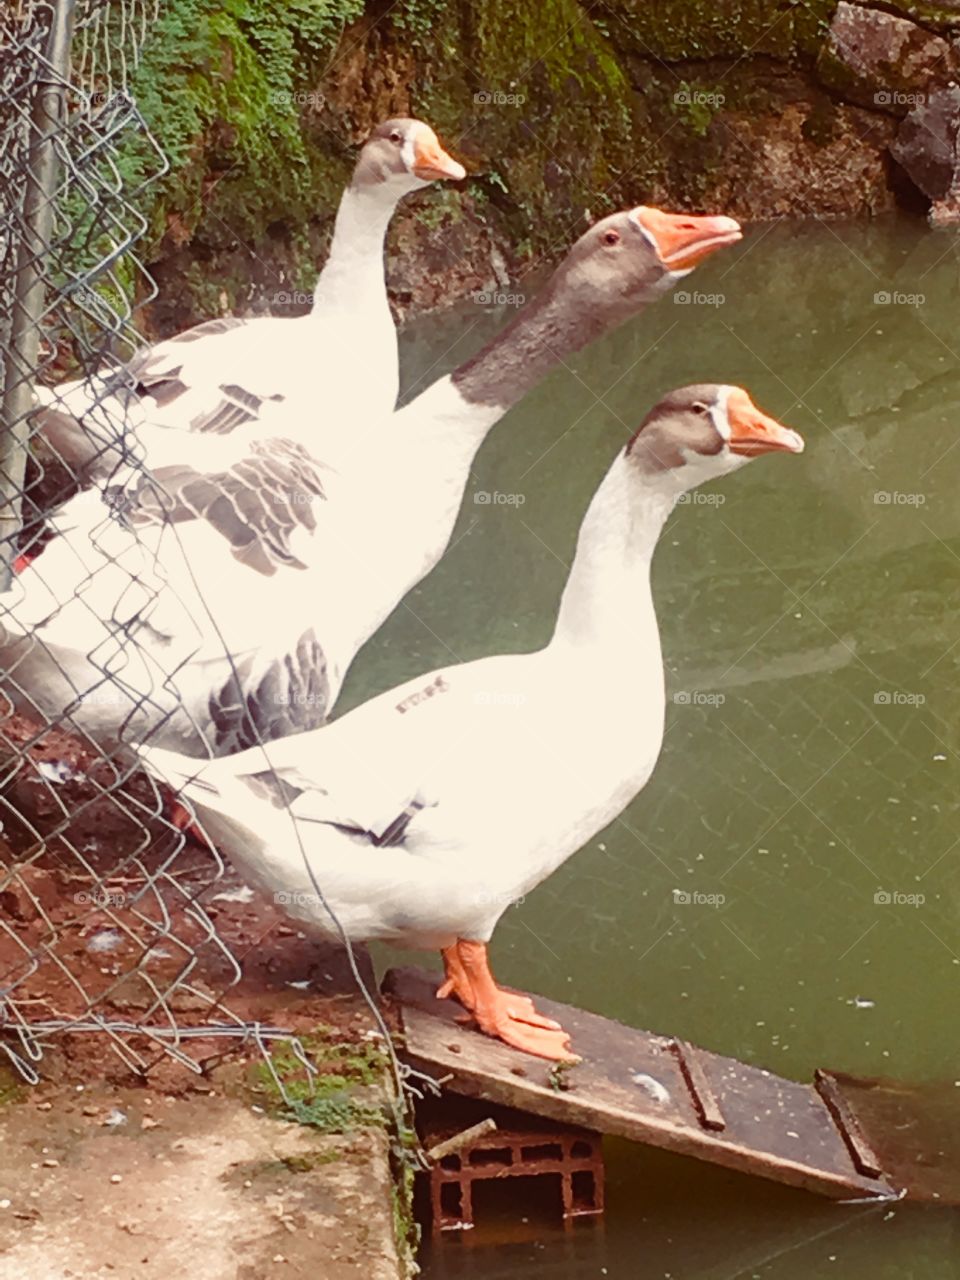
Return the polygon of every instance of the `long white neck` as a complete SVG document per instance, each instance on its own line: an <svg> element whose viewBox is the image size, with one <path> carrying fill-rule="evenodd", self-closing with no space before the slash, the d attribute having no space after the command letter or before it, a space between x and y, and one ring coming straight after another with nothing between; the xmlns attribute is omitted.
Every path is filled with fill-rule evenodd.
<svg viewBox="0 0 960 1280"><path fill-rule="evenodd" d="M440 377L394 413L388 431L377 436L381 467L388 475L405 474L414 486L433 490L425 495L429 502L439 497L441 488L445 491L444 500L453 500L455 518L474 457L491 429L504 416L515 401L515 397L504 397L501 402L475 400L465 396L453 373Z"/></svg>
<svg viewBox="0 0 960 1280"><path fill-rule="evenodd" d="M313 312L322 312L328 299L348 297L353 302L358 298L380 298L386 307L386 286L383 255L386 232L398 201L397 193L386 182L371 188L347 188L341 198L328 257L317 283Z"/></svg>
<svg viewBox="0 0 960 1280"><path fill-rule="evenodd" d="M600 674L617 678L618 663L661 665L659 638L650 585L651 560L662 529L676 501L679 492L671 477L652 475L645 478L630 472L636 466L621 452L594 496L581 528L574 561L562 599L551 647L563 651L565 658L578 653ZM638 494L637 485L645 485L645 494Z"/></svg>

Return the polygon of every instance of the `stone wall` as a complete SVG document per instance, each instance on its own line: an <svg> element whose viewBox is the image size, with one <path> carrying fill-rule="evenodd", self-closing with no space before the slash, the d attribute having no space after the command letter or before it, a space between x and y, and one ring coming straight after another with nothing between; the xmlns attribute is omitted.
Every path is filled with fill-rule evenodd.
<svg viewBox="0 0 960 1280"><path fill-rule="evenodd" d="M960 45L960 0L933 5L885 0L882 8L839 0L610 0L590 7L575 0L368 0L167 0L138 77L140 100L172 163L152 211L151 260L162 294L148 314L155 334L172 332L208 314L255 308L291 314L303 308L356 147L374 122L390 114L415 114L430 120L471 171L460 189L425 192L406 203L391 234L391 289L401 316L510 280L529 263L557 253L592 218L634 202L729 212L744 219L866 216L904 207L944 223L960 217L956 136L960 115L960 93L954 81Z"/></svg>

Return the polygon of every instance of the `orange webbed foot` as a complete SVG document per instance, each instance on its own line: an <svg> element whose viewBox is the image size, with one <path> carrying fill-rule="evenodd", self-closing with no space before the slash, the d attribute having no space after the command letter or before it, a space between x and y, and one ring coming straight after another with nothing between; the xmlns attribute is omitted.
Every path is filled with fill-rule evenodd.
<svg viewBox="0 0 960 1280"><path fill-rule="evenodd" d="M580 1062L581 1058L570 1050L570 1036L561 1029L551 1030L497 1014L489 1018L478 1013L477 1020L481 1030L515 1048L532 1055L553 1061Z"/></svg>
<svg viewBox="0 0 960 1280"><path fill-rule="evenodd" d="M210 849L212 845L194 821L186 807L171 797L167 800L167 819L172 826L190 840L205 849Z"/></svg>
<svg viewBox="0 0 960 1280"><path fill-rule="evenodd" d="M569 1049L570 1038L557 1021L539 1013L530 997L498 986L489 968L486 944L459 939L455 945L443 951L446 979L437 992L440 997L455 995L470 1012L483 1032L525 1052L555 1061L581 1061Z"/></svg>

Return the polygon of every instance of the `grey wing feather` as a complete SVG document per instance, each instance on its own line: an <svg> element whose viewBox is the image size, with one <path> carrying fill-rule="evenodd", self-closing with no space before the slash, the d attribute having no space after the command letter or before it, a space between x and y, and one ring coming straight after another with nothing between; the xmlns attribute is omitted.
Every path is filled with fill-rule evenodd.
<svg viewBox="0 0 960 1280"><path fill-rule="evenodd" d="M146 346L136 353L109 378L105 380L106 394L118 394L124 389L137 390L142 394L149 394L159 405L165 405L182 394L186 387L178 378L184 366L178 347L201 339L218 335L244 326L247 321L238 317L226 316L203 322L154 346Z"/></svg>
<svg viewBox="0 0 960 1280"><path fill-rule="evenodd" d="M385 807L381 817L358 820L339 807L335 797L330 795L317 780L307 775L295 765L245 775L246 784L277 808L288 808L297 820L325 824L364 839L376 847L402 845L411 821L425 808L433 807L436 801L429 801L419 792L400 802Z"/></svg>
<svg viewBox="0 0 960 1280"><path fill-rule="evenodd" d="M149 475L139 475L134 484L109 486L104 492L107 500L121 518L133 528L204 520L226 539L236 560L265 575L273 575L279 567L306 568L292 551L292 537L298 529L315 530L314 502L324 498L320 464L297 442L278 438L251 442L248 454L225 471L204 473L186 464L164 467Z"/></svg>
<svg viewBox="0 0 960 1280"><path fill-rule="evenodd" d="M310 630L301 636L294 650L279 657L265 668L255 668L252 656L236 661L233 672L223 686L210 695L208 706L213 734L213 746L217 756L231 755L258 744L319 728L325 721L329 703L329 684L324 654L314 631Z"/></svg>

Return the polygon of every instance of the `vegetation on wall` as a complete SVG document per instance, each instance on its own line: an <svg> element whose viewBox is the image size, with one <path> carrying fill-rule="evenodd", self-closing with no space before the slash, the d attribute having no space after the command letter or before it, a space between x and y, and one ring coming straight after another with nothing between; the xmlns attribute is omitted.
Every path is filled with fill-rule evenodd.
<svg viewBox="0 0 960 1280"><path fill-rule="evenodd" d="M319 199L330 194L349 161L310 144L308 119L318 99L314 88L348 24L363 12L363 0L169 0L153 29L131 88L170 165L170 173L158 188L152 229L156 238L171 230L176 240L187 239L203 222L205 239L211 244L235 234L255 238L276 218L305 219L315 211ZM227 221L218 233L218 219Z"/></svg>
<svg viewBox="0 0 960 1280"><path fill-rule="evenodd" d="M449 272L451 257L431 256L431 245L452 244L452 259L479 288L490 279L490 245L499 246L511 266L556 252L588 220L633 200L698 205L723 186L725 168L745 167L742 122L765 118L775 130L786 106L802 98L814 124L802 134L811 146L827 146L850 125L834 123L839 104L818 81L815 66L837 0L755 0L719 5L706 0L600 0L542 0L534 5L501 0L164 0L133 83L138 102L170 163L170 174L149 189L151 234L146 253L160 279L164 303L152 320L163 332L224 309L245 309L272 284L309 290L358 141L375 121L392 112L426 117L469 168L467 186L432 194L396 220L393 241L409 259L421 254L422 277ZM416 304L416 282L408 276L399 287ZM869 183L849 195L871 207ZM127 161L135 174L139 143L131 141Z"/></svg>

